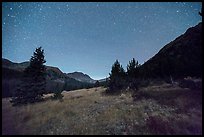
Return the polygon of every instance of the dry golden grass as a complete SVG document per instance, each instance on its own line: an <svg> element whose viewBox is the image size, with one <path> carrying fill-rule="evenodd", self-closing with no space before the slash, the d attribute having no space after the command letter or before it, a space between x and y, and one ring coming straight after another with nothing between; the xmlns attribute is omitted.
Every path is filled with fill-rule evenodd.
<svg viewBox="0 0 204 137"><path fill-rule="evenodd" d="M101 87L89 89L84 89L67 92L63 92L63 101L49 99L53 94L45 95L46 101L22 106L13 107L9 101L9 98L2 99L2 134L46 134L50 135L55 134L55 135L88 134L94 135L101 134L202 134L202 99L194 95L194 99L190 97L191 95L189 90L183 89L176 87L171 87L167 85L162 85L160 86L154 86L141 89L143 93L144 97L135 101L134 102L130 92L127 92L120 95L105 95L103 94L106 89ZM194 103L195 105L190 105Z"/></svg>

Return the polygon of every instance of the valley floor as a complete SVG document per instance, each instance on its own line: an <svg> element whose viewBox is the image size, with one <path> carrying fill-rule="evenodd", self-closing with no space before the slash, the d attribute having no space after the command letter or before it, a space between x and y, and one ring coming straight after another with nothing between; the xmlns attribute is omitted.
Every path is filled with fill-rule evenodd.
<svg viewBox="0 0 204 137"><path fill-rule="evenodd" d="M134 135L143 134L202 134L202 98L201 91L195 91L178 87L174 87L168 84L164 84L160 85L155 85L140 89L140 94L136 94L133 99L131 92L125 92L119 95L108 95L104 94L105 88L101 87L88 89L84 89L67 92L63 92L64 97L62 101L56 100L54 101L49 99L50 94L45 96L45 98L49 98L46 101L25 106L13 107L9 101L9 98L2 99L2 135L15 134L46 134L50 135L54 134L56 135L89 134L93 135L116 134L136 134Z"/></svg>

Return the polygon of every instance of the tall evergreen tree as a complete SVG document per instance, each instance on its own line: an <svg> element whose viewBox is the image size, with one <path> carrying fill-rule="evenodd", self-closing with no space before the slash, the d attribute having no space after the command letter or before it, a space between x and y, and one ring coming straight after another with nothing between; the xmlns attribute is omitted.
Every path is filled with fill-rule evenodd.
<svg viewBox="0 0 204 137"><path fill-rule="evenodd" d="M127 66L127 74L128 78L127 76L127 81L129 84L129 88L133 89L137 89L138 85L138 81L137 78L139 78L139 66L138 61L135 61L134 57L130 62L129 60L129 64Z"/></svg>
<svg viewBox="0 0 204 137"><path fill-rule="evenodd" d="M125 77L126 75L124 70L122 66L122 64L121 66L118 60L116 60L112 67L111 73L109 74L110 76L109 85L108 83L109 91L114 92L112 91L116 91L122 89L125 85Z"/></svg>
<svg viewBox="0 0 204 137"><path fill-rule="evenodd" d="M22 79L21 83L16 91L13 96L12 101L14 104L18 104L31 103L41 100L44 93L47 93L45 92L46 82L46 69L44 63L46 62L44 59L44 50L39 47L40 48L36 48L36 49L32 57L31 57L29 66L24 70L24 75Z"/></svg>
<svg viewBox="0 0 204 137"><path fill-rule="evenodd" d="M128 77L133 77L134 78L138 77L138 69L139 65L137 60L137 63L134 58L130 61L129 60L129 64L127 66L127 71Z"/></svg>
<svg viewBox="0 0 204 137"><path fill-rule="evenodd" d="M100 82L97 80L94 85L94 87L99 87L100 86Z"/></svg>

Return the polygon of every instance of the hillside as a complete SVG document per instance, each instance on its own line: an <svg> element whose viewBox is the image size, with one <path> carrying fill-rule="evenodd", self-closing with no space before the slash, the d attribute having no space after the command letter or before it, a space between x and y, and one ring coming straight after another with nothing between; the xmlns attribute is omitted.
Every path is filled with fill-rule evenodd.
<svg viewBox="0 0 204 137"><path fill-rule="evenodd" d="M66 75L71 78L75 78L73 79L83 82L91 83L95 83L97 81L91 78L91 77L86 74L84 74L81 72L74 72L72 73L67 73Z"/></svg>
<svg viewBox="0 0 204 137"><path fill-rule="evenodd" d="M141 66L140 70L142 74L143 75L147 77L169 77L170 75L179 78L179 77L192 76L201 77L202 73L202 23L200 23L194 27L188 29L185 33L178 37L173 41L166 45L154 56L146 62Z"/></svg>
<svg viewBox="0 0 204 137"><path fill-rule="evenodd" d="M105 92L106 89L101 87L89 89L84 89L61 93L64 95L63 101L53 100L49 99L52 94L45 95L46 101L38 103L25 105L27 106L12 107L9 98L2 99L2 135L17 134L22 135L26 134L43 135L96 135L126 135L171 134L183 134L188 135L197 134L202 135L202 100L201 91L197 91L186 88L185 89L165 83L158 85L153 84L139 90L137 95L132 96L130 91L117 95L106 95Z"/></svg>
<svg viewBox="0 0 204 137"><path fill-rule="evenodd" d="M2 66L3 68L7 68L15 70L22 71L27 67L29 66L29 61L24 62L20 63L16 63L11 61L7 59L2 58Z"/></svg>
<svg viewBox="0 0 204 137"><path fill-rule="evenodd" d="M90 87L94 85L85 82L81 82L69 77L62 72L59 68L51 66L46 66L46 75L47 73L46 82L46 91L51 92L53 92L57 90L61 90L66 89L67 91L69 90L78 89L88 87ZM2 57L2 97L7 97L12 95L13 91L17 88L18 84L20 84L21 81L20 80L23 76L23 71L29 64L29 62L16 63L12 62L7 59L3 59Z"/></svg>

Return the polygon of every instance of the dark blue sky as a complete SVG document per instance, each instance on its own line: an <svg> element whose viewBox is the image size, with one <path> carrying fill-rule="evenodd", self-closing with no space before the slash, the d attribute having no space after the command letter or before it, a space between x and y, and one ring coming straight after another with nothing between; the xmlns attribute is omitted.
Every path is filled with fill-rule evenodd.
<svg viewBox="0 0 204 137"><path fill-rule="evenodd" d="M36 47L42 46L45 52L46 65L49 65L58 67L64 72L80 71L89 75L93 78L96 79L104 78L109 75L112 65L117 58L125 69L127 64L133 57L142 64L157 53L163 46L185 32L189 27L197 25L203 19L197 14L201 9L201 2L135 2L116 2L118 3L104 2L99 3L93 2L74 3L76 2L67 3L60 2L54 3L50 2L30 3L4 3L2 5L2 57L10 60L14 62L19 62L28 61Z"/></svg>

